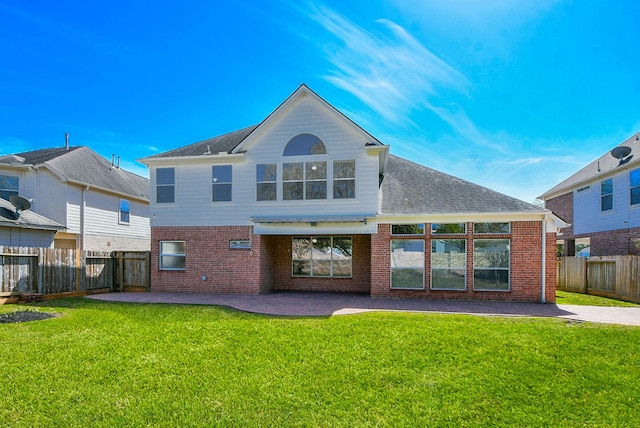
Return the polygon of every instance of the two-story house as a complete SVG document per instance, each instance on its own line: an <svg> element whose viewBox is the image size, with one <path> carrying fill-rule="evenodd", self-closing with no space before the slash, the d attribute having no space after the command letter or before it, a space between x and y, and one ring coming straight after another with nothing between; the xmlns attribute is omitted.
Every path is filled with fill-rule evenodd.
<svg viewBox="0 0 640 428"><path fill-rule="evenodd" d="M559 237L564 245L564 256L575 256L576 241L587 242L590 247L590 254L594 256L621 255L640 255L640 133L637 133L546 192L540 198L545 201L545 206L571 225L562 229Z"/></svg>
<svg viewBox="0 0 640 428"><path fill-rule="evenodd" d="M65 147L41 149L22 153L0 156L0 198L7 199L12 195L19 195L32 201L29 212L36 213L62 226L64 230L58 230L51 244L42 246L88 250L111 251L148 251L150 243L149 206L149 180L119 168L119 162L109 161L86 146Z"/></svg>
<svg viewBox="0 0 640 428"><path fill-rule="evenodd" d="M413 297L441 299L488 299L555 302L555 252L556 227L562 223L549 211L390 154L388 148L303 84L259 124L140 160L150 168L151 192L151 290L158 291L215 292L226 293L263 293L275 290L292 290L366 293L376 297Z"/></svg>

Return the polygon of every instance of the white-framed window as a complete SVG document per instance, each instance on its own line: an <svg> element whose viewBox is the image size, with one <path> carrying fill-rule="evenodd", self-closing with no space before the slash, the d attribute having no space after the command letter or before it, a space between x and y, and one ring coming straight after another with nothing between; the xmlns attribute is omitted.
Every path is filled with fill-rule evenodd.
<svg viewBox="0 0 640 428"><path fill-rule="evenodd" d="M351 199L355 198L355 160L335 160L333 163L333 199Z"/></svg>
<svg viewBox="0 0 640 428"><path fill-rule="evenodd" d="M444 290L466 290L466 240L462 239L432 239L431 244L431 289Z"/></svg>
<svg viewBox="0 0 640 428"><path fill-rule="evenodd" d="M510 291L510 239L475 239L473 259L474 265L474 290L485 291Z"/></svg>
<svg viewBox="0 0 640 428"><path fill-rule="evenodd" d="M316 135L306 133L304 134L300 134L292 138L287 144L284 149L283 156L300 156L326 154L327 152L324 144Z"/></svg>
<svg viewBox="0 0 640 428"><path fill-rule="evenodd" d="M232 200L232 165L214 165L212 168L212 202L228 202Z"/></svg>
<svg viewBox="0 0 640 428"><path fill-rule="evenodd" d="M503 223L474 223L474 234L510 234L510 222L505 222Z"/></svg>
<svg viewBox="0 0 640 428"><path fill-rule="evenodd" d="M122 224L126 224L126 225L130 224L130 204L128 200L124 199L120 199L119 202L119 223Z"/></svg>
<svg viewBox="0 0 640 428"><path fill-rule="evenodd" d="M283 200L314 200L327 198L327 161L312 161L310 162L295 162L283 164Z"/></svg>
<svg viewBox="0 0 640 428"><path fill-rule="evenodd" d="M425 231L424 224L392 224L391 229L391 234L397 236L420 235L424 235Z"/></svg>
<svg viewBox="0 0 640 428"><path fill-rule="evenodd" d="M352 260L353 246L351 237L337 236L320 236L314 237L292 237L292 276L299 277L334 277L347 278L352 276Z"/></svg>
<svg viewBox="0 0 640 428"><path fill-rule="evenodd" d="M19 177L15 176L5 175L0 175L0 198L8 200L10 196L19 194Z"/></svg>
<svg viewBox="0 0 640 428"><path fill-rule="evenodd" d="M630 205L636 205L640 204L640 169L637 169L630 172Z"/></svg>
<svg viewBox="0 0 640 428"><path fill-rule="evenodd" d="M175 203L175 168L171 167L165 168L156 168L156 202L160 204L163 203Z"/></svg>
<svg viewBox="0 0 640 428"><path fill-rule="evenodd" d="M390 263L391 269L391 288L404 289L424 289L425 260L424 253L425 240L421 239L398 239L396 240L391 240L391 259Z"/></svg>
<svg viewBox="0 0 640 428"><path fill-rule="evenodd" d="M466 234L466 223L433 223L431 226L431 234Z"/></svg>
<svg viewBox="0 0 640 428"><path fill-rule="evenodd" d="M601 181L601 212L612 210L613 208L613 178L609 178Z"/></svg>
<svg viewBox="0 0 640 428"><path fill-rule="evenodd" d="M160 270L186 270L186 241L160 241L160 255L159 259L160 266Z"/></svg>
<svg viewBox="0 0 640 428"><path fill-rule="evenodd" d="M269 163L267 164L256 164L256 201L275 201L277 198L277 163Z"/></svg>

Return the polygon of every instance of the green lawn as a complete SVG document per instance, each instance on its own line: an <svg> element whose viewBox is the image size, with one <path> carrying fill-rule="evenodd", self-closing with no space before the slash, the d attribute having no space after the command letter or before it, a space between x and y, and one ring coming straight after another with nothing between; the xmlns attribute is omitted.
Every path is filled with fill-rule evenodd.
<svg viewBox="0 0 640 428"><path fill-rule="evenodd" d="M562 291L558 290L556 293L556 303L559 304L582 305L591 306L607 306L630 307L640 307L640 305L638 304L591 295Z"/></svg>
<svg viewBox="0 0 640 428"><path fill-rule="evenodd" d="M574 322L563 320L379 312L335 317L301 318L269 317L204 306L118 304L77 298L36 304L38 310L60 312L63 316L49 320L18 324L0 324L0 398L0 426L23 427L52 426L112 427L117 426L327 426L640 426L640 328ZM5 306L0 311L23 309Z"/></svg>

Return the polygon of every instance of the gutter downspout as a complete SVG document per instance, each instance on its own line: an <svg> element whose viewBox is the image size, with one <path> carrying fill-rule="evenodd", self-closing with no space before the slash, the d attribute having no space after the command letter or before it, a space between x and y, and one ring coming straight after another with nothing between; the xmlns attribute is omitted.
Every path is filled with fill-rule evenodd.
<svg viewBox="0 0 640 428"><path fill-rule="evenodd" d="M541 289L541 302L542 304L546 303L546 296L545 298L546 292L546 240L547 224L548 216L549 215L545 214L542 223L542 263L541 270L542 274Z"/></svg>
<svg viewBox="0 0 640 428"><path fill-rule="evenodd" d="M80 218L81 246L80 250L85 251L86 219L86 191L88 191L90 187L88 184L86 187L82 189L82 197Z"/></svg>

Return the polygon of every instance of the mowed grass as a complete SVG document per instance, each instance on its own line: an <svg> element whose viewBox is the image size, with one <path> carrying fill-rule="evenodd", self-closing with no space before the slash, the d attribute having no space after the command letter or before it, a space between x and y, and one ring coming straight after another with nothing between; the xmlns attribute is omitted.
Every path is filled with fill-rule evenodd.
<svg viewBox="0 0 640 428"><path fill-rule="evenodd" d="M345 316L308 318L270 317L205 306L118 304L80 298L40 303L35 308L62 313L57 319L18 324L0 324L0 398L0 425L16 427L61 426L103 427L124 426L349 426L640 426L640 328L570 322L566 320L377 312ZM1 311L20 309L4 307Z"/></svg>
<svg viewBox="0 0 640 428"><path fill-rule="evenodd" d="M559 304L590 306L595 306L640 307L640 304L639 304L592 295L556 290L556 303Z"/></svg>

